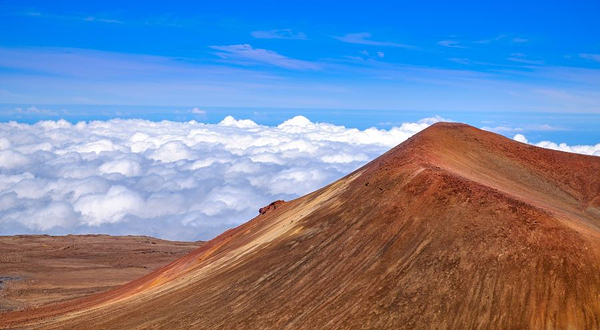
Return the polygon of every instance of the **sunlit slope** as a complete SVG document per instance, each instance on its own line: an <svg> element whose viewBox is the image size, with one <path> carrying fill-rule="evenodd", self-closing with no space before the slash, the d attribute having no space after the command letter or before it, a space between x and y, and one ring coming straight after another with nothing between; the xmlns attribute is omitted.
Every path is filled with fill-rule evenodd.
<svg viewBox="0 0 600 330"><path fill-rule="evenodd" d="M136 328L228 329L453 328L598 328L600 320L600 158L559 152L529 146L466 125L441 123L430 127L345 178L299 199L289 202L221 235L187 256L121 288L83 300L36 310L0 315L0 324L9 327L60 329L113 329Z"/></svg>

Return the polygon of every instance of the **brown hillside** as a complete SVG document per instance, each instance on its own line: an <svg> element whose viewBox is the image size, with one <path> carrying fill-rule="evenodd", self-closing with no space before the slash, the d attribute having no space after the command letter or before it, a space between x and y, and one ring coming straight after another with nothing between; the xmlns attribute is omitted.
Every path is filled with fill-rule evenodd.
<svg viewBox="0 0 600 330"><path fill-rule="evenodd" d="M600 328L600 158L540 149L462 124L439 123L430 127L345 178L301 198L286 203L214 239L187 256L123 287L79 301L29 311L0 314L0 327L60 329L122 329L126 328L203 329L326 329L438 328L443 329L498 328L509 329L536 328Z"/></svg>

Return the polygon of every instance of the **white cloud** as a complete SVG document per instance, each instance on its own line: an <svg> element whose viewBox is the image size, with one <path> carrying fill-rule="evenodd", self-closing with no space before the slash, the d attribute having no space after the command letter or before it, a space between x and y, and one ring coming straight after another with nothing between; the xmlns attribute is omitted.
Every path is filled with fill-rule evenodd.
<svg viewBox="0 0 600 330"><path fill-rule="evenodd" d="M191 160L195 158L191 150L186 145L179 141L170 141L156 149L148 153L150 158L154 160L166 163L176 162L182 160Z"/></svg>
<svg viewBox="0 0 600 330"><path fill-rule="evenodd" d="M145 206L145 201L138 193L123 186L111 186L106 193L90 194L84 196L78 199L74 205L74 209L81 213L83 220L87 222L90 226L99 225L105 223L112 223L121 221L126 215L139 215L143 213Z"/></svg>
<svg viewBox="0 0 600 330"><path fill-rule="evenodd" d="M195 107L189 111L191 112L189 113L200 115L205 115L206 113L206 111L201 109L197 107Z"/></svg>
<svg viewBox="0 0 600 330"><path fill-rule="evenodd" d="M544 148L568 152L589 155L600 156L600 143L593 145L567 145L566 143L562 143L558 144L554 142L548 141L542 141L537 143L533 143L529 142L525 136L521 134L517 134L512 138L515 140L524 143L529 143L529 144Z"/></svg>
<svg viewBox="0 0 600 330"><path fill-rule="evenodd" d="M60 201L52 201L46 206L39 209L32 208L31 211L26 213L26 221L30 224L28 225L41 230L47 230L56 227L68 227L74 224L77 216L74 211L72 205L68 203ZM18 218L23 218L22 213Z"/></svg>
<svg viewBox="0 0 600 330"><path fill-rule="evenodd" d="M12 144L11 143L7 138L0 138L0 150L5 150L10 148Z"/></svg>
<svg viewBox="0 0 600 330"><path fill-rule="evenodd" d="M4 234L29 233L47 233L54 234L77 233L142 234L174 239L208 239L230 227L238 225L255 216L259 208L276 199L293 199L323 186L343 176L442 118L428 118L417 122L400 124L386 131L374 128L362 130L324 123L315 123L302 116L292 118L275 127L263 126L249 120L241 120L228 116L217 124L119 119L72 124L64 120L40 122L36 124L0 123L0 232Z"/></svg>
<svg viewBox="0 0 600 330"><path fill-rule="evenodd" d="M30 160L24 155L18 152L8 149L10 150L4 150L0 151L0 168L12 169L21 167L27 164Z"/></svg>
<svg viewBox="0 0 600 330"><path fill-rule="evenodd" d="M99 171L103 174L117 173L128 177L137 176L141 174L142 170L141 166L137 161L126 159L121 160L110 161L103 164L99 167Z"/></svg>
<svg viewBox="0 0 600 330"><path fill-rule="evenodd" d="M231 116L227 116L217 125L223 126L227 126L241 128L246 128L257 127L258 125L254 122L251 120L237 120L233 117Z"/></svg>
<svg viewBox="0 0 600 330"><path fill-rule="evenodd" d="M528 142L527 138L523 135L521 134L517 134L512 138L516 141L523 143L528 143Z"/></svg>

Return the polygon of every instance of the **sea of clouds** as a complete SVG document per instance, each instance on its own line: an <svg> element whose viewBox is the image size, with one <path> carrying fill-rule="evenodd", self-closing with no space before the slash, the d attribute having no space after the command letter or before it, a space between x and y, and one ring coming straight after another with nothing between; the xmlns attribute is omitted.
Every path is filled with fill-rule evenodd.
<svg viewBox="0 0 600 330"><path fill-rule="evenodd" d="M193 121L185 122L134 120L119 119L72 124L64 120L44 121L31 125L12 122L0 124L0 234L46 233L51 234L84 233L141 234L170 239L187 240L208 239L257 215L258 208L276 199L292 199L317 189L347 174L442 118L429 118L384 130L372 128L361 130L324 123L314 123L300 115L273 127L259 125L249 120L237 120L229 116L218 124L205 124ZM542 146L561 150L600 155L600 145L572 147L542 142ZM514 138L525 143L527 139L520 134Z"/></svg>
<svg viewBox="0 0 600 330"><path fill-rule="evenodd" d="M72 124L66 121L43 121L33 125L10 122L0 124L0 234L35 233L65 234L75 233L145 234L164 238L185 240L208 239L257 215L258 208L276 199L291 199L317 189L345 175L441 118L430 118L385 130L372 129L360 130L323 123L314 123L299 115L275 127L261 126L249 120L237 120L229 116L217 125L194 122L155 122L144 120L114 120Z"/></svg>
<svg viewBox="0 0 600 330"><path fill-rule="evenodd" d="M530 143L524 135L520 134L517 134L512 138L516 141L524 143L528 143L539 147L561 151L575 153L584 154L589 155L600 156L600 143L593 145L575 145L571 146L564 143L557 143L549 141L543 141L536 143Z"/></svg>

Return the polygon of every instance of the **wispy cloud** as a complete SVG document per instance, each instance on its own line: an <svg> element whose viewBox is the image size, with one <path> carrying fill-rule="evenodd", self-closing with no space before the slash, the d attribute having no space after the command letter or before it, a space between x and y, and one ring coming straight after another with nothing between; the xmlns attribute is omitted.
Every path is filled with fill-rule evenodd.
<svg viewBox="0 0 600 330"><path fill-rule="evenodd" d="M37 106L30 106L32 107L24 108L18 107L13 109L11 113L18 115L28 115L47 116L59 116L59 113L55 111L36 107Z"/></svg>
<svg viewBox="0 0 600 330"><path fill-rule="evenodd" d="M291 107L370 108L389 109L400 103L430 111L438 111L452 107L482 111L495 110L501 103L504 110L599 113L600 70L591 68L559 67L548 65L526 65L508 61L501 63L484 63L468 57L453 60L471 65L450 68L394 63L394 56L389 56L385 50L385 62L377 57L377 47L358 48L355 53L364 59L331 59L307 60L287 57L288 53L280 54L245 46L222 46L222 50L208 49L211 53L205 58L179 58L64 48L0 48L0 66L11 69L0 84L0 98L4 103L23 104L107 103L120 104L136 104L151 103L159 105L184 106L185 115L190 115L188 105L210 104L220 106L259 107ZM564 90L581 98L570 98L553 92L539 93L538 89ZM428 99L422 97L423 88L438 93L439 99ZM5 110L0 109L0 117L10 119ZM301 70L295 68L308 67L322 70ZM360 85L341 79L360 80ZM226 60L215 56L218 51ZM358 52L366 48L368 55ZM519 91L519 95L509 94L513 91ZM396 93L405 87L406 92ZM547 94L564 98L557 99Z"/></svg>
<svg viewBox="0 0 600 330"><path fill-rule="evenodd" d="M79 21L88 22L95 22L115 24L123 24L124 22L120 20L108 17L104 15L93 15L81 13L60 14L46 13L41 12L37 11L28 11L24 12L19 12L15 15L21 16L41 18L57 20Z"/></svg>
<svg viewBox="0 0 600 330"><path fill-rule="evenodd" d="M486 127L481 127L481 129L497 133L519 132L523 132L524 130L523 128L519 127L501 126L497 126L493 127L485 126Z"/></svg>
<svg viewBox="0 0 600 330"><path fill-rule="evenodd" d="M488 44L497 42L502 40L506 40L509 36L505 34L501 34L497 36L492 38L474 41L474 43L479 44ZM509 41L513 43L524 43L529 42L529 39L527 39L520 37L514 37L511 39L507 41Z"/></svg>
<svg viewBox="0 0 600 330"><path fill-rule="evenodd" d="M22 16L37 17L41 17L42 15L42 13L41 12L33 11L29 11L25 12L19 12L18 15Z"/></svg>
<svg viewBox="0 0 600 330"><path fill-rule="evenodd" d="M517 37L516 37L512 39L512 42L515 43L525 43L529 41L528 39Z"/></svg>
<svg viewBox="0 0 600 330"><path fill-rule="evenodd" d="M492 38L479 40L475 41L475 43L480 44L487 44L502 40L502 39L506 38L506 35L502 34Z"/></svg>
<svg viewBox="0 0 600 330"><path fill-rule="evenodd" d="M366 45L375 46L392 47L410 49L419 49L416 46L399 43L387 41L381 41L369 40L372 36L371 33L365 32L359 33L353 33L347 34L343 36L334 36L333 38L346 43Z"/></svg>
<svg viewBox="0 0 600 330"><path fill-rule="evenodd" d="M506 58L506 60L519 63L534 65L540 65L544 64L544 61L540 60L534 60L528 59L526 54L520 53L512 53L511 56Z"/></svg>
<svg viewBox="0 0 600 330"><path fill-rule="evenodd" d="M114 19L104 18L92 16L87 16L89 17L86 17L82 20L89 22L94 22L111 23L122 24L123 22L119 20Z"/></svg>
<svg viewBox="0 0 600 330"><path fill-rule="evenodd" d="M466 58L448 58L449 61L460 64L467 65L471 65L472 63L472 61L470 59Z"/></svg>
<svg viewBox="0 0 600 330"><path fill-rule="evenodd" d="M535 132L533 131L542 132L563 131L567 130L566 128L559 126L550 125L546 124L527 124L529 125L518 126L516 127L512 126L508 126L482 127L482 129L498 133L508 133L529 132Z"/></svg>
<svg viewBox="0 0 600 330"><path fill-rule="evenodd" d="M584 59L593 61L598 62L600 62L600 54L596 54L582 53L583 54L579 54L579 57Z"/></svg>
<svg viewBox="0 0 600 330"><path fill-rule="evenodd" d="M308 35L302 32L295 33L290 29L272 29L274 30L262 31L254 31L250 34L254 37L260 39L285 39L306 40Z"/></svg>
<svg viewBox="0 0 600 330"><path fill-rule="evenodd" d="M210 48L220 51L215 54L224 59L232 60L242 65L257 64L264 64L288 69L301 70L316 70L320 68L319 64L313 62L291 58L285 56L273 51L265 49L255 48L248 44L236 44L238 45L214 46L210 46Z"/></svg>
<svg viewBox="0 0 600 330"><path fill-rule="evenodd" d="M550 98L561 101L570 102L579 102L590 101L587 97L563 90L559 89L547 88L539 88L532 91L538 93Z"/></svg>
<svg viewBox="0 0 600 330"><path fill-rule="evenodd" d="M453 40L442 40L438 42L438 45L451 48L468 48L468 47L461 45L459 41Z"/></svg>
<svg viewBox="0 0 600 330"><path fill-rule="evenodd" d="M380 58L380 59L385 57L385 53L381 51L377 51L372 54L368 51L367 50L363 50L358 52L365 57L357 56L347 56L345 57L349 59L364 60L368 58Z"/></svg>

